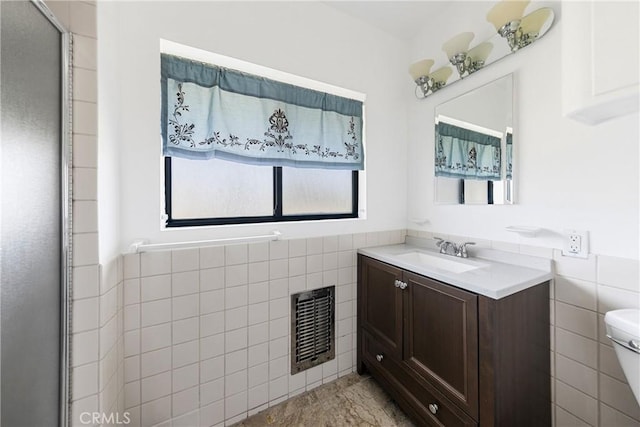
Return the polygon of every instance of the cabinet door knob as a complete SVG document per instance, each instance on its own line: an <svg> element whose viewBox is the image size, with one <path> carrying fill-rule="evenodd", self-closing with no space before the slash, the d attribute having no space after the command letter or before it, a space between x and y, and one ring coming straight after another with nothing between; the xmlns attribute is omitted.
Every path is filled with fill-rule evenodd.
<svg viewBox="0 0 640 427"><path fill-rule="evenodd" d="M403 290L407 288L408 284L405 282L400 282L399 287Z"/></svg>
<svg viewBox="0 0 640 427"><path fill-rule="evenodd" d="M402 282L401 281L396 279L394 283L394 284L396 288L400 287Z"/></svg>
<svg viewBox="0 0 640 427"><path fill-rule="evenodd" d="M428 407L431 413L435 415L439 409L437 404L433 403L431 404L429 404Z"/></svg>
<svg viewBox="0 0 640 427"><path fill-rule="evenodd" d="M384 358L383 354L380 354L376 355L376 358L378 362L382 362L383 358Z"/></svg>

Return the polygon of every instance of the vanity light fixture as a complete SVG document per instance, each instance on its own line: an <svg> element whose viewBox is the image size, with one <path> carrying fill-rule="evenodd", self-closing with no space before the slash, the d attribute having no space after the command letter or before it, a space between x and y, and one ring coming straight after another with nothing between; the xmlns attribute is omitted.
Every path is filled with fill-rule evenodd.
<svg viewBox="0 0 640 427"><path fill-rule="evenodd" d="M442 47L449 59L450 63L456 67L460 78L464 78L465 76L473 73L483 67L486 59L492 50L493 44L489 42L484 42L469 50L469 45L474 36L472 32L464 32L456 36L444 43Z"/></svg>
<svg viewBox="0 0 640 427"><path fill-rule="evenodd" d="M529 1L511 0L502 0L493 7L488 13L486 17L487 21L493 24L496 30L501 37L506 38L511 50L514 51L518 49L518 30L520 26L520 20Z"/></svg>
<svg viewBox="0 0 640 427"><path fill-rule="evenodd" d="M464 32L455 36L443 44L442 48L451 64L456 67L461 78L467 73L468 58L467 53L471 41L474 37L473 32Z"/></svg>
<svg viewBox="0 0 640 427"><path fill-rule="evenodd" d="M554 13L552 9L547 7L538 9L523 17L524 11L529 4L530 0L501 0L487 13L486 20L493 24L497 33L493 37L470 48L470 44L474 37L474 32L463 32L453 37L442 45L442 49L446 54L448 62L455 67L458 72L457 76L448 81L452 73L452 69L448 66L444 66L433 72L429 72L436 62L430 58L415 63L409 67L409 72L417 87L415 93L417 98L422 99L445 86L470 75L489 64L494 62L529 45L546 33L552 25L554 18ZM494 54L490 57L499 38L507 39L509 50L503 49L496 49Z"/></svg>
<svg viewBox="0 0 640 427"><path fill-rule="evenodd" d="M537 39L545 23L547 23L552 12L550 8L542 8L533 12L522 18L520 25L519 32L520 36L518 40L518 49L527 46Z"/></svg>
<svg viewBox="0 0 640 427"><path fill-rule="evenodd" d="M430 70L434 63L434 60L430 59L426 59L417 62L413 64L409 67L409 73L416 84L416 97L418 97L417 91L419 87L425 97L429 91L432 84L428 77Z"/></svg>
<svg viewBox="0 0 640 427"><path fill-rule="evenodd" d="M496 30L501 37L506 38L512 52L527 46L537 38L540 30L549 17L551 13L550 9L546 8L539 9L523 18L523 13L529 2L530 1L510 0L502 0L491 9L487 15L487 20L495 26Z"/></svg>
<svg viewBox="0 0 640 427"><path fill-rule="evenodd" d="M422 97L426 97L430 93L432 93L444 87L452 71L449 67L443 67L431 73L430 72L435 60L426 59L412 64L409 68L409 72L417 86L416 89L416 98L422 98L418 94L418 87L422 93Z"/></svg>

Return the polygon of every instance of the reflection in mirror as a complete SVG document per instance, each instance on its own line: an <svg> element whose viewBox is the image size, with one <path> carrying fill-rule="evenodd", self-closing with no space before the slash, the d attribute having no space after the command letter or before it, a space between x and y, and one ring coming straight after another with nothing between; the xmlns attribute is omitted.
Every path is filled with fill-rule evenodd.
<svg viewBox="0 0 640 427"><path fill-rule="evenodd" d="M514 153L512 93L513 81L512 75L508 75L469 92L436 107L435 116L435 202L441 204L514 204L513 167L513 157Z"/></svg>

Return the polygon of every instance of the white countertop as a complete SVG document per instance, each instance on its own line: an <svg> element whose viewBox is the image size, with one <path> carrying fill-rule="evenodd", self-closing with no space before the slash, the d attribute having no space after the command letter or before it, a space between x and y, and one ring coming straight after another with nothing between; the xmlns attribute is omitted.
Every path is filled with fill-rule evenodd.
<svg viewBox="0 0 640 427"><path fill-rule="evenodd" d="M495 299L500 299L554 278L553 277L550 259L475 247L468 258L461 258L439 253L433 240L407 237L407 243L403 244L365 248L358 249L358 253L418 274L423 275L460 288ZM398 256L412 252L418 252L472 266L477 268L464 272L458 273L412 261Z"/></svg>

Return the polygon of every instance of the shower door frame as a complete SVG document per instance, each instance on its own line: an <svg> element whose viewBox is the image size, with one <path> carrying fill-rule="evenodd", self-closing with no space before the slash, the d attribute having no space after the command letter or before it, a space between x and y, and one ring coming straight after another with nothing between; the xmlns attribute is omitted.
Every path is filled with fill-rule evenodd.
<svg viewBox="0 0 640 427"><path fill-rule="evenodd" d="M60 141L62 145L60 150L61 188L60 200L61 226L61 247L60 332L60 346L59 425L62 427L70 425L70 374L70 303L72 284L72 181L71 177L72 169L72 63L72 37L70 32L56 17L42 0L29 0L38 9L61 34L61 130Z"/></svg>

